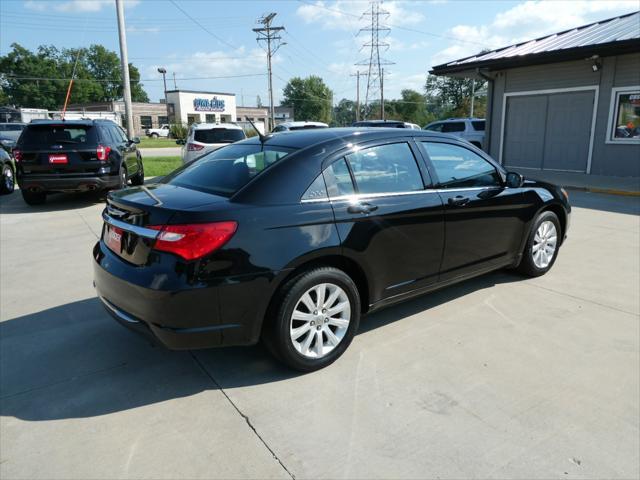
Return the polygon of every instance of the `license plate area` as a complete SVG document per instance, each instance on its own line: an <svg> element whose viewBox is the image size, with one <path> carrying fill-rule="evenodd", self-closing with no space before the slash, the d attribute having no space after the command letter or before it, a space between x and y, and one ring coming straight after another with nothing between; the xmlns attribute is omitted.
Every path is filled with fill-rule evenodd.
<svg viewBox="0 0 640 480"><path fill-rule="evenodd" d="M122 253L122 239L124 230L109 224L105 224L106 226L103 239L108 248L113 251L119 255Z"/></svg>
<svg viewBox="0 0 640 480"><path fill-rule="evenodd" d="M49 154L48 159L50 164L68 164L68 158L66 154Z"/></svg>

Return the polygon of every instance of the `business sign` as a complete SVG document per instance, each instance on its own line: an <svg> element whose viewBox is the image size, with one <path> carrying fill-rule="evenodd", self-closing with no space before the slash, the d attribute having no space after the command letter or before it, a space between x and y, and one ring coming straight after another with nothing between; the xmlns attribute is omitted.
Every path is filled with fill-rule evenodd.
<svg viewBox="0 0 640 480"><path fill-rule="evenodd" d="M202 98L195 98L193 101L195 111L208 111L221 112L225 110L225 101L214 96L214 97L210 99Z"/></svg>

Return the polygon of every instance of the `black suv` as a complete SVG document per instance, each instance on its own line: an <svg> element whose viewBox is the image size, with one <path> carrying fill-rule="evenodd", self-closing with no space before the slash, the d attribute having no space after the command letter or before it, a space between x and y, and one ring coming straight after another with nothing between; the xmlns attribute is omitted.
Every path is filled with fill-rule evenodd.
<svg viewBox="0 0 640 480"><path fill-rule="evenodd" d="M125 187L129 180L134 185L142 185L144 181L144 173L142 160L136 145L140 140L136 137L129 139L123 129L112 121L104 120L45 120L30 123L26 126L13 151L16 167L16 177L26 203L32 205L44 203L47 193L56 192L90 191Z"/></svg>

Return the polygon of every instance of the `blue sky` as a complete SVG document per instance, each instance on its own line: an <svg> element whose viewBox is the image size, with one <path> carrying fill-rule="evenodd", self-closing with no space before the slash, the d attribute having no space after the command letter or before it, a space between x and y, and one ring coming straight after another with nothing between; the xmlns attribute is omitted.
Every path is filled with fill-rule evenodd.
<svg viewBox="0 0 640 480"><path fill-rule="evenodd" d="M336 101L342 98L355 98L355 78L350 76L358 68L352 64L368 57L368 51L359 49L368 38L357 31L366 23L360 16L368 7L368 1L328 1L308 0L294 1L127 0L126 17L130 61L140 69L146 91L154 102L163 96L162 80L156 70L160 65L168 68L168 86L173 87L172 72L176 73L178 88L237 93L238 104L255 105L257 95L267 104L266 59L251 29L257 27L256 20L264 13L277 12L274 24L285 26L284 44L274 58L274 89L277 102L288 79L294 76L320 75L334 91ZM390 13L386 21L391 30L386 40L390 46L383 56L394 63L385 78L385 97L397 98L403 88L422 89L428 69L433 65L476 53L484 48L494 48L637 10L638 0L507 1L425 0L421 1L385 1L381 6ZM60 47L75 47L96 43L119 52L114 0L1 0L0 5L0 53L5 54L13 41L33 50L42 43ZM184 10L204 27L199 26L179 9Z"/></svg>

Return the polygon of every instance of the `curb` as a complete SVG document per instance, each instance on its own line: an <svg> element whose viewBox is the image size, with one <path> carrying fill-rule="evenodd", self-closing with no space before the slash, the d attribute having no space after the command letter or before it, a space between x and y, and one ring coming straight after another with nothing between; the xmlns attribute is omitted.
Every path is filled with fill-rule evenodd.
<svg viewBox="0 0 640 480"><path fill-rule="evenodd" d="M575 186L561 185L565 188L571 190L583 191L593 193L608 194L612 195L625 196L640 197L640 191L634 191L611 189L606 188L588 187L581 187Z"/></svg>

